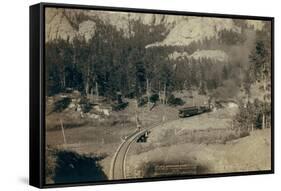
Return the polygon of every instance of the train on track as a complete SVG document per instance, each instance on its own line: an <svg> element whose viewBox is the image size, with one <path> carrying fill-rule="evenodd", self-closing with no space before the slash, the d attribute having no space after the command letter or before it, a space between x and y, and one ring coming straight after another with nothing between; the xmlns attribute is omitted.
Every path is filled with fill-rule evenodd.
<svg viewBox="0 0 281 191"><path fill-rule="evenodd" d="M179 116L180 118L189 117L195 115L201 114L206 112L210 112L211 111L211 107L209 106L201 105L203 106L195 106L187 107L179 109Z"/></svg>
<svg viewBox="0 0 281 191"><path fill-rule="evenodd" d="M138 144L139 143L147 142L148 136L150 132L151 131L146 130L137 140Z"/></svg>

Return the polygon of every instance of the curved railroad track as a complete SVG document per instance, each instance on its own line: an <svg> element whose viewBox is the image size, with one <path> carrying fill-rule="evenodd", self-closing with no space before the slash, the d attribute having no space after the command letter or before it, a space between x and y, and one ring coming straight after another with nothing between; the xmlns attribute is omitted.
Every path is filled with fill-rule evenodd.
<svg viewBox="0 0 281 191"><path fill-rule="evenodd" d="M152 125L149 127L136 132L127 137L126 138L119 146L116 152L113 157L110 170L110 179L113 180L117 180L126 179L126 157L132 143L136 141L139 137L143 135L146 131L164 124L178 119L172 119L174 120L169 120L164 122L160 122Z"/></svg>

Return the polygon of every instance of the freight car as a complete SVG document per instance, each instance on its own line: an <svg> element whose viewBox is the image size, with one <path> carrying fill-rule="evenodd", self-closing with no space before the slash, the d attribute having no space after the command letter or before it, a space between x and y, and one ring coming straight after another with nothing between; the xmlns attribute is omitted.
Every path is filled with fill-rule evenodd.
<svg viewBox="0 0 281 191"><path fill-rule="evenodd" d="M194 106L190 107L186 107L181 109L179 109L179 117L184 118L182 117L187 117L200 114L211 111L211 110L209 106Z"/></svg>

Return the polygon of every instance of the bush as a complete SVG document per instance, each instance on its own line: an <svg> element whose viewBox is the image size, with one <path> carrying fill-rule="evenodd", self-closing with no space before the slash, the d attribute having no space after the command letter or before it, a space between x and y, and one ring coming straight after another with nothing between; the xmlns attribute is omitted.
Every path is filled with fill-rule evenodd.
<svg viewBox="0 0 281 191"><path fill-rule="evenodd" d="M139 107L143 106L148 103L148 101L147 96L144 96L138 99L138 105ZM150 97L150 103L156 103L159 99L159 95L157 94L152 94Z"/></svg>
<svg viewBox="0 0 281 191"><path fill-rule="evenodd" d="M88 113L92 108L93 104L90 103L90 100L84 97L80 100L80 102L81 108L84 113Z"/></svg>
<svg viewBox="0 0 281 191"><path fill-rule="evenodd" d="M124 103L116 104L112 104L112 109L115 111L119 111L124 109L128 106L128 102L122 102Z"/></svg>
<svg viewBox="0 0 281 191"><path fill-rule="evenodd" d="M140 107L145 105L145 103L146 105L148 101L147 97L142 97L138 99L138 106Z"/></svg>
<svg viewBox="0 0 281 191"><path fill-rule="evenodd" d="M84 113L86 113L90 112L90 111L92 108L92 104L91 103L88 103L81 105L81 108Z"/></svg>
<svg viewBox="0 0 281 191"><path fill-rule="evenodd" d="M159 100L159 95L158 94L154 94L150 96L150 102L155 103Z"/></svg>
<svg viewBox="0 0 281 191"><path fill-rule="evenodd" d="M180 98L176 98L173 94L171 94L168 99L168 104L171 106L175 106L184 105L185 102Z"/></svg>
<svg viewBox="0 0 281 191"><path fill-rule="evenodd" d="M129 92L129 93L125 95L125 97L131 99L135 98L135 93L136 92L133 91Z"/></svg>
<svg viewBox="0 0 281 191"><path fill-rule="evenodd" d="M55 102L54 106L54 110L52 111L56 112L60 112L67 108L71 102L71 98L67 97L66 97L62 99L56 102Z"/></svg>

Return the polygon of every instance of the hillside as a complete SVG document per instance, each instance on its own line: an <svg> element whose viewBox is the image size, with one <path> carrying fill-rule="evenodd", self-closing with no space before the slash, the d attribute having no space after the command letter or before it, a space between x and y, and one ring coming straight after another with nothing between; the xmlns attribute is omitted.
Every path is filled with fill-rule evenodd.
<svg viewBox="0 0 281 191"><path fill-rule="evenodd" d="M61 38L65 40L69 38L71 41L75 36L80 35L84 36L88 39L95 34L95 26L98 19L109 25L115 26L118 30L124 30L124 36L128 36L130 22L139 21L146 25L158 25L163 24L166 28L171 28L182 19L185 19L180 16L170 16L151 14L143 14L120 12L96 11L88 11L61 9L47 9L46 14L46 42Z"/></svg>
<svg viewBox="0 0 281 191"><path fill-rule="evenodd" d="M205 39L209 39L213 37L218 37L217 35L219 31L223 30L227 30L239 33L241 32L241 28L235 25L232 19L207 18L205 17L188 17L188 19L182 20L172 29L165 40L161 42L150 45L147 47L156 46L188 46L191 42L196 41L201 41Z"/></svg>
<svg viewBox="0 0 281 191"><path fill-rule="evenodd" d="M271 166L271 156L270 147L271 149L270 141L271 143L270 129L263 130L252 132L250 136L226 142L225 144L211 143L212 144L203 142L206 138L202 138L200 142L194 137L189 143L177 143L179 144L172 143L161 146L161 142L147 143L140 145L136 145L130 150L134 150L138 152L132 152L128 160L128 173L133 179L143 175L148 167L160 164L169 164L173 163L178 164L187 164L196 166L200 174L237 172L261 170L270 170ZM208 139L212 136L212 131L210 128L207 138ZM138 147L146 147L150 149L141 148ZM148 174L145 176L149 177L152 176ZM193 132L194 136L196 136L196 132ZM184 136L188 137L188 133Z"/></svg>
<svg viewBox="0 0 281 191"><path fill-rule="evenodd" d="M131 26L135 23L139 23L152 28L162 26L163 30L155 30L155 32L160 32L159 36L164 36L153 42L143 42L147 51L151 51L151 48L165 48L170 47L167 57L172 60L183 60L191 58L198 60L202 58L210 59L215 62L222 62L226 63L232 60L244 62L248 60L248 49L253 46L256 31L262 30L265 25L263 21L251 20L245 21L241 20L217 18L200 17L188 16L190 17L155 14L147 14L120 12L94 11L92 10L85 11L69 9L56 9L46 9L46 41L49 42L57 39L72 40L78 36L84 37L86 41L96 35L97 25L100 21L106 25L112 26L122 33L124 38L126 38L145 31L141 28ZM247 56L241 56L241 59L237 58L237 54L242 55L239 50L243 50ZM241 37L247 35L246 41ZM242 26L246 27L242 32ZM225 45L228 45L227 50ZM238 41L241 43L237 45Z"/></svg>
<svg viewBox="0 0 281 191"><path fill-rule="evenodd" d="M186 46L195 41L199 41L208 38L217 37L217 33L222 30L232 31L237 33L241 33L241 27L235 24L233 19L210 18L204 17L189 17L168 15L152 14L129 13L123 12L93 11L85 11L69 9L51 9L47 9L46 14L46 41L54 40L58 38L67 39L73 39L75 35L80 35L85 36L88 38L95 33L95 22L97 22L97 18L108 24L115 26L118 29L124 31L124 35L128 35L130 22L135 21L141 21L143 24L152 26L161 24L171 31L166 38L166 39L161 42L148 45L148 47L153 46L167 46L182 45ZM264 23L261 21L248 20L246 23L247 26L252 27L256 30L260 30L264 27Z"/></svg>

